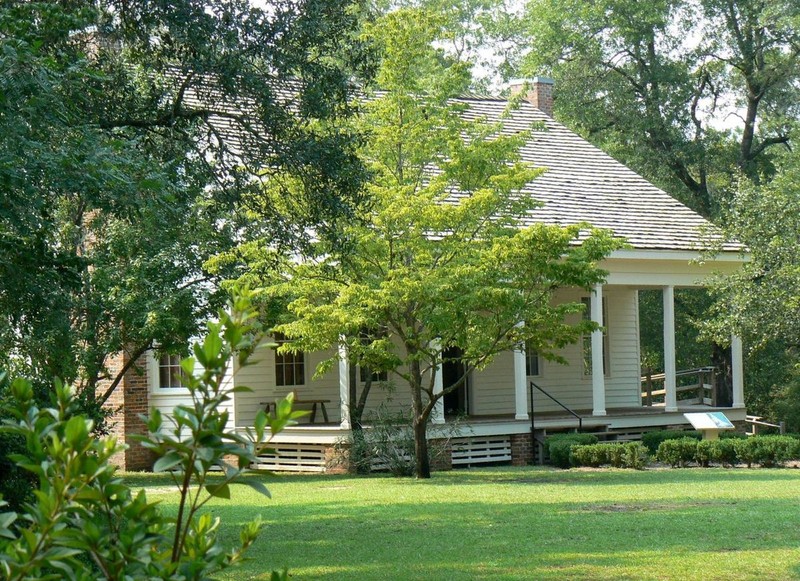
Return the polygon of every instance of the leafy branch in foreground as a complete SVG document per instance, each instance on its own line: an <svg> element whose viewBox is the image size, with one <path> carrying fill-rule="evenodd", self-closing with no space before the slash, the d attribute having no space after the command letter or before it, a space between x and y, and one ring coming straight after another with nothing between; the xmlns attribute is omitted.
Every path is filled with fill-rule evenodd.
<svg viewBox="0 0 800 581"><path fill-rule="evenodd" d="M72 389L56 380L52 408L41 408L36 405L31 382L21 378L8 383L3 375L0 381L11 393L13 402L2 430L25 438L27 451L14 457L19 466L35 474L40 482L33 501L20 512L0 513L0 570L6 579L205 579L212 573L242 561L244 551L254 542L262 524L257 520L244 526L238 546L227 552L216 539L220 521L200 511L211 498L230 498L230 485L242 476L256 456L266 450L270 439L303 413L291 410L291 396L280 402L272 418L260 411L253 427L242 434L227 429L230 393L248 389L240 386L231 389L224 383L230 361L236 356L238 365L244 367L259 337L250 291L242 291L208 328L206 339L194 346L194 356L182 361L185 383L192 396L192 405L176 407L170 427L156 410L148 420L149 435L140 437L142 445L156 453L156 471L169 471L180 490L179 512L174 519L163 515L142 490L135 494L110 463L113 456L124 448L112 438L97 439L92 432L93 422L80 414ZM250 480L245 482L268 497L269 491L260 483ZM220 478L211 476L220 466L224 472ZM285 578L286 573L274 572L273 579Z"/></svg>

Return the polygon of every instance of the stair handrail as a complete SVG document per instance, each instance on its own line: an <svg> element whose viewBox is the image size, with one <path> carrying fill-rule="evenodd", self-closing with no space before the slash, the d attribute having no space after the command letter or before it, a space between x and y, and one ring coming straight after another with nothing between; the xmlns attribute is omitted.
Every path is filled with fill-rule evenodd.
<svg viewBox="0 0 800 581"><path fill-rule="evenodd" d="M582 432L582 417L561 402L545 390L532 381L529 381L530 398L531 408L531 432L532 438L535 438L534 409L534 399L533 397L534 393L533 388L538 390L574 417L578 419L579 426L577 431Z"/></svg>

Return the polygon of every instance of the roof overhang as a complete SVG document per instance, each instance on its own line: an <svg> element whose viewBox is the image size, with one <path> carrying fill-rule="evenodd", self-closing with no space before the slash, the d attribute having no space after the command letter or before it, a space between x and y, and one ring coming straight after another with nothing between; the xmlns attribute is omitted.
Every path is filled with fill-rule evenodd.
<svg viewBox="0 0 800 581"><path fill-rule="evenodd" d="M614 285L625 285L641 287L662 287L666 286L687 287L705 287L709 278L715 275L733 273L749 260L748 254L740 252L721 252L714 256L706 256L702 251L687 251L630 249L616 250L598 266L608 271L607 284Z"/></svg>

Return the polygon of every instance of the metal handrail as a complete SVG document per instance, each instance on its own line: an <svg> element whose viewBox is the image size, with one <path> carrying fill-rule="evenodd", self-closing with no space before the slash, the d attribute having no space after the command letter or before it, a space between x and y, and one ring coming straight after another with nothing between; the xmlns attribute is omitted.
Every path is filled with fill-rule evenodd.
<svg viewBox="0 0 800 581"><path fill-rule="evenodd" d="M534 432L535 428L534 421L534 406L533 389L534 387L574 417L578 419L579 425L578 430L582 432L582 417L566 406L542 388L532 381L529 382L530 388L531 416L531 429L532 437L535 437Z"/></svg>

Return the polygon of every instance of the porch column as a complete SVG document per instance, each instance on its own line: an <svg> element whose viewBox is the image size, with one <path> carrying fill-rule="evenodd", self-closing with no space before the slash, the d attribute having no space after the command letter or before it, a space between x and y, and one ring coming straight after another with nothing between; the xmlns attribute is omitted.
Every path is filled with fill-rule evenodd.
<svg viewBox="0 0 800 581"><path fill-rule="evenodd" d="M340 427L345 430L351 430L350 415L350 388L349 390L350 367L348 355L344 340L342 340L338 348L338 359L340 403Z"/></svg>
<svg viewBox="0 0 800 581"><path fill-rule="evenodd" d="M438 364L432 369L432 373L434 373L434 382L433 391L435 395L440 394L443 390L442 363L441 365L442 354L438 340L433 345L434 348L439 351L438 360ZM431 415L431 424L445 424L444 409L444 398L440 396L433 409Z"/></svg>
<svg viewBox="0 0 800 581"><path fill-rule="evenodd" d="M665 412L677 412L676 369L675 334L674 309L674 286L667 286L662 289L663 299L663 316L664 352L665 394Z"/></svg>
<svg viewBox="0 0 800 581"><path fill-rule="evenodd" d="M526 358L526 346L522 341L518 348L513 351L514 363L515 395L515 420L529 420L528 410L527 389ZM518 322L517 327L524 327L524 322Z"/></svg>
<svg viewBox="0 0 800 581"><path fill-rule="evenodd" d="M592 377L593 416L606 416L605 403L605 383L603 339L603 329L598 329L592 332L591 339ZM603 288L601 284L597 284L594 288L590 303L591 303L591 320L601 327L604 325L603 316Z"/></svg>
<svg viewBox="0 0 800 581"><path fill-rule="evenodd" d="M743 353L742 339L738 336L734 335L731 340L732 356L732 384L733 382L732 405L733 408L745 408L744 397Z"/></svg>

